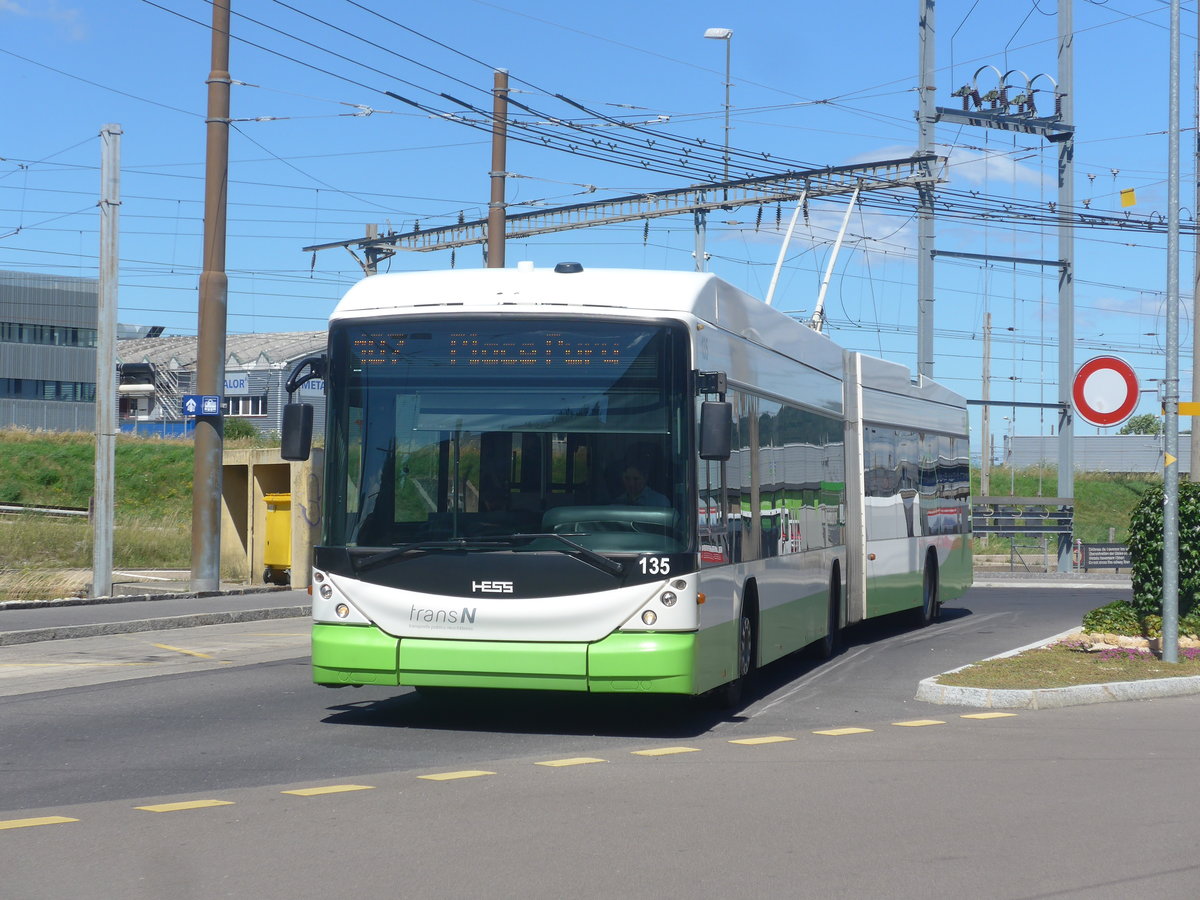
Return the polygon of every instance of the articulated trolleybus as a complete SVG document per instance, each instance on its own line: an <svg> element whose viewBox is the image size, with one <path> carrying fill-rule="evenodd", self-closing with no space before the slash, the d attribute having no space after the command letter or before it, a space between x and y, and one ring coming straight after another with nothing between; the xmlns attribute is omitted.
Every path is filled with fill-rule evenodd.
<svg viewBox="0 0 1200 900"><path fill-rule="evenodd" d="M379 274L352 287L331 316L327 354L301 362L288 381L289 392L320 374L327 388L323 538L314 552L312 670L317 684L536 689L736 696L753 669L805 647L830 655L844 625L905 610L924 624L971 583L967 416L963 398L896 365L841 349L827 338L707 273L586 269L574 262L540 270L524 262L514 269ZM313 408L290 402L285 412L284 456L308 457Z"/></svg>

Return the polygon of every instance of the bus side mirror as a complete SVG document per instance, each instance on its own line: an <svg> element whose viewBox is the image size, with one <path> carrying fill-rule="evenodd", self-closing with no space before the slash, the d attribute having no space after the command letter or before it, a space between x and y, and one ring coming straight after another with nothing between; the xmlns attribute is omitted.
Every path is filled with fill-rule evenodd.
<svg viewBox="0 0 1200 900"><path fill-rule="evenodd" d="M286 461L303 461L309 458L311 448L314 413L313 405L305 403L286 403L283 408L281 428L281 456Z"/></svg>
<svg viewBox="0 0 1200 900"><path fill-rule="evenodd" d="M715 461L728 461L731 455L732 405L726 401L703 401L701 405L699 442L699 454L701 459Z"/></svg>

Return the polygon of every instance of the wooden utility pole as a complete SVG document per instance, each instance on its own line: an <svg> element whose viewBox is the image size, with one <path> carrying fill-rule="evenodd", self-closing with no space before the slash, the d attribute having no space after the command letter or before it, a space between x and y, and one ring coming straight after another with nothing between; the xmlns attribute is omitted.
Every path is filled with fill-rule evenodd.
<svg viewBox="0 0 1200 900"><path fill-rule="evenodd" d="M228 282L225 267L230 98L229 47L230 0L213 0L211 67L208 82L207 144L203 265L199 291L197 375L194 390L199 395L220 396L224 394L224 369L226 342ZM220 537L222 486L223 420L220 414L197 416L194 432L194 453L191 587L194 592L220 589Z"/></svg>
<svg viewBox="0 0 1200 900"><path fill-rule="evenodd" d="M115 448L117 425L115 363L117 308L119 212L120 198L120 143L122 130L119 124L105 124L100 133L102 145L99 269L97 324L95 419L95 468L92 515L93 549L92 597L109 596L112 592L113 532L115 504Z"/></svg>
<svg viewBox="0 0 1200 900"><path fill-rule="evenodd" d="M486 255L488 268L503 268L505 264L505 216L506 142L507 120L508 70L500 69L494 72L492 140L491 189L488 215Z"/></svg>

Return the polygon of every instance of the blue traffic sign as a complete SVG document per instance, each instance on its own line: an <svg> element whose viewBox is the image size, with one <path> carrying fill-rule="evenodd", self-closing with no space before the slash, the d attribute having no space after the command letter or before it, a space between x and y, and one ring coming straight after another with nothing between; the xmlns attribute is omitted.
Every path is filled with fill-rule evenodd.
<svg viewBox="0 0 1200 900"><path fill-rule="evenodd" d="M182 412L185 417L208 416L219 416L222 412L222 398L218 395L183 395L181 403Z"/></svg>

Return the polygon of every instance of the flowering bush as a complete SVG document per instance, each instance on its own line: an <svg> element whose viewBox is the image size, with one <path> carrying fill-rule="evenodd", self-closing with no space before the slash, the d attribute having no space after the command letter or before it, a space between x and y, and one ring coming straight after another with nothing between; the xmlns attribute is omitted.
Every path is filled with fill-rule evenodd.
<svg viewBox="0 0 1200 900"><path fill-rule="evenodd" d="M1099 652L1097 655L1100 660L1108 661L1117 660L1124 661L1147 660L1156 658L1147 648L1140 648L1120 647L1118 648L1108 648Z"/></svg>

